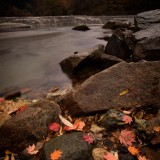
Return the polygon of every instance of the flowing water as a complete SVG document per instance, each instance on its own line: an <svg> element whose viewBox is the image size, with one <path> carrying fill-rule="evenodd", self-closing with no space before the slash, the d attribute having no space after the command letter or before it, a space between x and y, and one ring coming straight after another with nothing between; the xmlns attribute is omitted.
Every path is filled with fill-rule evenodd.
<svg viewBox="0 0 160 160"><path fill-rule="evenodd" d="M0 92L3 92L8 89L16 87L21 88L28 87L34 90L47 90L52 87L64 88L67 84L71 84L70 80L68 79L66 75L62 73L59 63L61 61L65 58L71 55L76 51L84 51L98 44L106 44L106 42L102 40L96 39L99 37L103 37L104 31L100 26L90 26L91 30L84 32L76 31L72 30L72 27L64 27L32 30L28 31L8 32L4 33L0 33Z"/></svg>

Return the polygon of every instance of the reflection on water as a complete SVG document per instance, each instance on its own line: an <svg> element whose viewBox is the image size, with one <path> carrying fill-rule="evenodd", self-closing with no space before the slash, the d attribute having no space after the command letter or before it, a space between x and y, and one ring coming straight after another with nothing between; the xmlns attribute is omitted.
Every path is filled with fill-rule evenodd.
<svg viewBox="0 0 160 160"><path fill-rule="evenodd" d="M76 51L83 51L95 45L99 44L106 44L106 42L96 38L103 35L104 30L99 26L92 26L90 30L86 32L72 31L71 27L53 28L41 30L25 31L2 33L0 33L0 92L3 92L6 88L15 87L31 87L32 89L45 90L50 88L54 86L62 88L67 84L71 82L62 72L59 65L59 62L70 55L71 55Z"/></svg>

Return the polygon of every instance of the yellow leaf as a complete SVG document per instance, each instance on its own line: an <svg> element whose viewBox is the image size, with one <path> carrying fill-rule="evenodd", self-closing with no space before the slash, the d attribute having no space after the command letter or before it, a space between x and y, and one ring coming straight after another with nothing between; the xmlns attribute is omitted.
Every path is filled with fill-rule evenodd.
<svg viewBox="0 0 160 160"><path fill-rule="evenodd" d="M122 96L128 93L130 91L127 89L123 91L118 95L121 96Z"/></svg>
<svg viewBox="0 0 160 160"><path fill-rule="evenodd" d="M129 146L128 149L129 152L133 155L138 155L139 154L139 150L133 146Z"/></svg>
<svg viewBox="0 0 160 160"><path fill-rule="evenodd" d="M59 159L62 155L62 151L58 150L56 150L50 154L51 160L59 160Z"/></svg>

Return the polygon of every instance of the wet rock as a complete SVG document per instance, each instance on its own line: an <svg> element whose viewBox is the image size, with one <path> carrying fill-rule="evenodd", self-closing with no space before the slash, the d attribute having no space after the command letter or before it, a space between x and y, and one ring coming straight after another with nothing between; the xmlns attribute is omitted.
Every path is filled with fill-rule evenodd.
<svg viewBox="0 0 160 160"><path fill-rule="evenodd" d="M125 36L121 30L119 29L117 29L113 34L109 40L105 48L105 53L111 55L112 55L124 60L130 59L131 53L131 51L128 46L125 40Z"/></svg>
<svg viewBox="0 0 160 160"><path fill-rule="evenodd" d="M125 114L122 113L118 111L116 111L112 109L110 109L110 110L106 112L106 113L101 116L99 123L100 126L102 126L108 130L113 131L111 130L116 130L118 126L124 125L123 124L122 118Z"/></svg>
<svg viewBox="0 0 160 160"><path fill-rule="evenodd" d="M9 100L9 99L13 99L21 96L21 92L19 91L13 91L9 92L4 95L4 99Z"/></svg>
<svg viewBox="0 0 160 160"><path fill-rule="evenodd" d="M49 160L50 158L50 154L55 150L60 150L62 151L62 155L61 160L91 160L91 154L93 147L90 143L90 145L86 143L83 139L83 133L77 132L72 132L74 133L66 134L61 135L63 136L57 137L51 140L45 144L42 150L40 160Z"/></svg>
<svg viewBox="0 0 160 160"><path fill-rule="evenodd" d="M160 9L156 9L156 10L147 11L139 14L135 17L135 26L139 29L145 29L154 25L160 22Z"/></svg>
<svg viewBox="0 0 160 160"><path fill-rule="evenodd" d="M93 159L96 160L104 160L103 155L107 154L107 151L105 149L101 148L94 148L92 152Z"/></svg>
<svg viewBox="0 0 160 160"><path fill-rule="evenodd" d="M85 52L78 53L71 56L67 58L60 62L60 65L64 73L65 73L71 77L72 77L74 70L79 64L81 62L87 57L90 55L94 54L94 55L100 52L103 52L104 48L104 46L100 44L96 46L95 46L87 51Z"/></svg>
<svg viewBox="0 0 160 160"><path fill-rule="evenodd" d="M127 155L121 155L119 156L119 160L136 160L138 159L134 156L130 154L125 154Z"/></svg>
<svg viewBox="0 0 160 160"><path fill-rule="evenodd" d="M160 104L159 98L160 96L160 62L159 61L155 62L144 62L130 63L122 62L102 71L99 73L89 78L76 89L69 94L64 97L61 102L63 106L66 106L71 114L75 115L95 113L99 112L103 112L109 109L117 108L126 109L134 108L138 107L157 106ZM127 89L128 89L128 93L124 95L120 96L119 94Z"/></svg>
<svg viewBox="0 0 160 160"><path fill-rule="evenodd" d="M128 21L121 19L116 19L114 20L109 20L102 28L109 29L113 29L122 28L120 29L129 28L131 26L131 22L129 21Z"/></svg>
<svg viewBox="0 0 160 160"><path fill-rule="evenodd" d="M79 31L86 31L91 29L87 26L85 25L80 25L78 26L77 26L71 29Z"/></svg>
<svg viewBox="0 0 160 160"><path fill-rule="evenodd" d="M134 60L137 61L142 59L154 61L155 60L160 60L160 24L158 24L153 26L152 26L144 30L139 31L134 34L135 38L135 39L137 42L134 48L133 57Z"/></svg>
<svg viewBox="0 0 160 160"><path fill-rule="evenodd" d="M72 80L73 84L77 83L77 82L81 83L92 75L95 74L100 71L120 62L124 61L116 57L110 55L104 54L104 46L102 45L98 45L89 51L84 53L80 53L67 58L61 62L60 63L62 69Z"/></svg>
<svg viewBox="0 0 160 160"><path fill-rule="evenodd" d="M7 149L15 153L17 153L22 150L29 145L35 143L39 140L43 139L47 134L49 124L51 123L59 120L58 115L60 113L60 109L58 105L52 102L46 101L40 101L27 108L23 111L14 117L5 122L0 128L0 147L2 152Z"/></svg>

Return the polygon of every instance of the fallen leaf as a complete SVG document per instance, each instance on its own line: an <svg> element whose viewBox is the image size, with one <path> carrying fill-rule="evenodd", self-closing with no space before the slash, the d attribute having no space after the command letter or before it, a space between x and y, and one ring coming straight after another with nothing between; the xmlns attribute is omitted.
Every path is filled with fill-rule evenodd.
<svg viewBox="0 0 160 160"><path fill-rule="evenodd" d="M154 127L153 130L157 132L160 132L160 126L156 127Z"/></svg>
<svg viewBox="0 0 160 160"><path fill-rule="evenodd" d="M127 89L123 91L118 95L121 96L122 96L128 93L130 91Z"/></svg>
<svg viewBox="0 0 160 160"><path fill-rule="evenodd" d="M76 119L75 123L74 121L73 129L74 127L76 131L77 130L82 131L85 125L85 123L79 119Z"/></svg>
<svg viewBox="0 0 160 160"><path fill-rule="evenodd" d="M94 137L89 134L85 134L84 136L83 134L83 139L89 144L90 144L94 142Z"/></svg>
<svg viewBox="0 0 160 160"><path fill-rule="evenodd" d="M19 110L15 113L18 114L27 108L29 107L25 105L24 107L23 105L20 109L19 107Z"/></svg>
<svg viewBox="0 0 160 160"><path fill-rule="evenodd" d="M79 119L76 119L73 125L73 127L65 126L64 129L66 131L70 131L75 130L82 131L85 125L85 123Z"/></svg>
<svg viewBox="0 0 160 160"><path fill-rule="evenodd" d="M31 147L30 144L28 148L26 148L28 153L32 155L36 154L40 151L35 149L36 146L33 144Z"/></svg>
<svg viewBox="0 0 160 160"><path fill-rule="evenodd" d="M132 118L130 116L126 115L125 114L122 118L122 119L125 123L126 124L131 124L132 120Z"/></svg>
<svg viewBox="0 0 160 160"><path fill-rule="evenodd" d="M49 127L49 130L56 132L59 131L60 127L61 126L57 123L56 122L52 123Z"/></svg>
<svg viewBox="0 0 160 160"><path fill-rule="evenodd" d="M133 146L129 146L128 149L129 152L133 155L138 155L139 154L139 150Z"/></svg>
<svg viewBox="0 0 160 160"><path fill-rule="evenodd" d="M0 103L2 103L6 100L4 98L0 98Z"/></svg>
<svg viewBox="0 0 160 160"><path fill-rule="evenodd" d="M67 120L61 115L59 113L59 117L62 123L69 127L73 127L73 124Z"/></svg>
<svg viewBox="0 0 160 160"><path fill-rule="evenodd" d="M141 157L143 156L138 156L138 160L147 160L145 156Z"/></svg>
<svg viewBox="0 0 160 160"><path fill-rule="evenodd" d="M105 128L101 127L100 127L97 125L93 124L90 129L90 131L92 131L94 133L99 133L105 130Z"/></svg>
<svg viewBox="0 0 160 160"><path fill-rule="evenodd" d="M59 160L59 159L62 155L62 151L58 150L56 150L50 154L51 160Z"/></svg>
<svg viewBox="0 0 160 160"><path fill-rule="evenodd" d="M116 156L111 153L108 153L102 157L106 160L118 160Z"/></svg>
<svg viewBox="0 0 160 160"><path fill-rule="evenodd" d="M4 159L2 160L10 160L10 159L9 155L5 155Z"/></svg>
<svg viewBox="0 0 160 160"><path fill-rule="evenodd" d="M135 135L132 131L128 131L127 129L123 130L122 130L119 137L120 142L126 146L126 147L131 146L132 146L132 143L135 142Z"/></svg>
<svg viewBox="0 0 160 160"><path fill-rule="evenodd" d="M15 160L15 158L13 154L11 156L11 160Z"/></svg>

